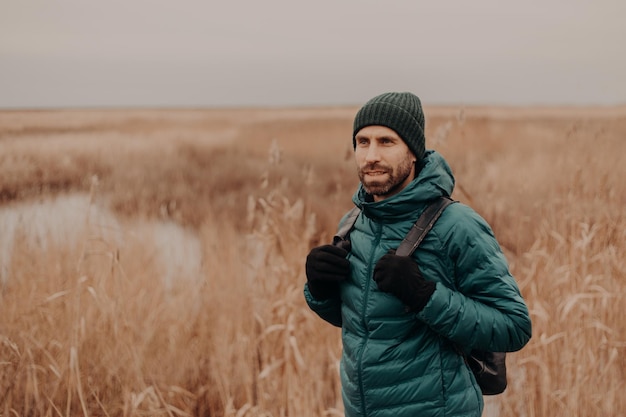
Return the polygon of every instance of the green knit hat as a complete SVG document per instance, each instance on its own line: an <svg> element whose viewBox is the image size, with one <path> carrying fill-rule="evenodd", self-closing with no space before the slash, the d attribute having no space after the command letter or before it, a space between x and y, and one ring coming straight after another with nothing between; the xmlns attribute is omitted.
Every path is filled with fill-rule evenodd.
<svg viewBox="0 0 626 417"><path fill-rule="evenodd" d="M372 125L381 125L392 129L400 136L415 155L418 161L424 157L425 151L425 119L420 100L416 95L408 92L389 92L377 96L369 100L356 114L353 127L353 145L356 149L356 135L362 128Z"/></svg>

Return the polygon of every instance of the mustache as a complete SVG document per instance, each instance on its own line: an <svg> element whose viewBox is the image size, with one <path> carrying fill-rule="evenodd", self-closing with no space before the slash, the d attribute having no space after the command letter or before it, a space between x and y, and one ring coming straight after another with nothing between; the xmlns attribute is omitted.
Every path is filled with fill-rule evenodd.
<svg viewBox="0 0 626 417"><path fill-rule="evenodd" d="M367 164L362 166L360 170L362 171L360 172L365 172L378 171L389 172L392 170L388 166L377 163L372 163L374 164Z"/></svg>

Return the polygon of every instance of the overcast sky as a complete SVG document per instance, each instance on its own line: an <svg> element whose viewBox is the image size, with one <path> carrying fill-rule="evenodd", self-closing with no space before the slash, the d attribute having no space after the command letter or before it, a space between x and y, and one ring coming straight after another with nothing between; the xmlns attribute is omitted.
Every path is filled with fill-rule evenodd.
<svg viewBox="0 0 626 417"><path fill-rule="evenodd" d="M592 105L626 104L626 0L531 0L527 1L481 0L318 0L312 1L280 0L218 1L204 0L0 0L0 108L97 107L184 107L354 105L387 90L413 91L427 104Z"/></svg>

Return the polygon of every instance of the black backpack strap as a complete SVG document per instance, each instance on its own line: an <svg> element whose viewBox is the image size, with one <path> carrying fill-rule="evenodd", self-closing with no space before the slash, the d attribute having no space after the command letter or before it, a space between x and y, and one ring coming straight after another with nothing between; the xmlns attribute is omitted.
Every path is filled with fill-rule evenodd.
<svg viewBox="0 0 626 417"><path fill-rule="evenodd" d="M448 197L441 197L432 202L423 212L403 240L396 250L396 255L403 256L410 256L416 249L441 215L447 206L455 202L455 201Z"/></svg>
<svg viewBox="0 0 626 417"><path fill-rule="evenodd" d="M465 355L459 347L455 347L459 354L464 357L467 363L474 374L483 394L486 395L493 395L502 393L506 388L507 384L506 369L506 352L488 352L472 350L470 355ZM431 229L448 205L457 202L448 197L440 197L429 205L420 216L402 242L396 251L396 255L405 256L410 256L420 244L426 235Z"/></svg>
<svg viewBox="0 0 626 417"><path fill-rule="evenodd" d="M341 224L338 230L333 239L333 245L337 245L339 242L344 241L347 235L348 235L355 223L357 218L361 211L360 208L355 206L345 215L344 214L345 220Z"/></svg>

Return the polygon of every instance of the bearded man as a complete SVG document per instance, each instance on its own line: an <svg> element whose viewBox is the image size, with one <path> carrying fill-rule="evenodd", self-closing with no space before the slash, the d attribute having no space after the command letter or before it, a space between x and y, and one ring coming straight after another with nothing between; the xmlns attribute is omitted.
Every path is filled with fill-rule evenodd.
<svg viewBox="0 0 626 417"><path fill-rule="evenodd" d="M343 349L340 370L345 415L349 417L407 417L452 416L477 417L482 414L483 402L481 390L462 353L474 349L499 352L517 351L526 345L531 336L531 322L528 310L492 230L485 220L469 207L460 203L449 205L418 248L411 256L396 256L395 250L429 203L453 192L454 180L450 167L441 154L425 148L425 118L419 98L415 94L391 92L372 98L357 112L354 121L352 140L360 185L352 199L360 211L347 241L313 248L307 256L304 295L309 307L327 322L342 328Z"/></svg>

